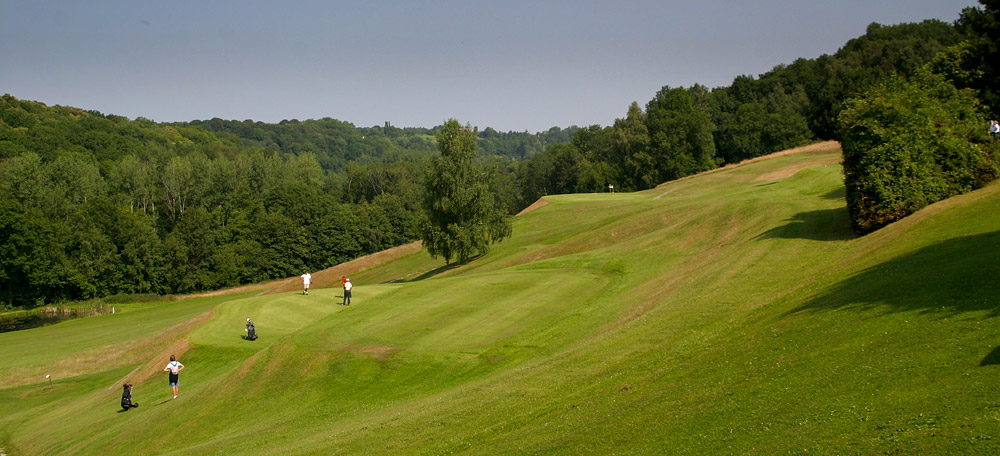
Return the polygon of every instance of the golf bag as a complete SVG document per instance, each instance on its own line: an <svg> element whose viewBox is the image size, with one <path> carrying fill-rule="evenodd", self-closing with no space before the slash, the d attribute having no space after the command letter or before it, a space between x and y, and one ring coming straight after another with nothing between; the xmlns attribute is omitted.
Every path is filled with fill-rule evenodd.
<svg viewBox="0 0 1000 456"><path fill-rule="evenodd" d="M127 411L131 408L139 407L139 403L132 403L132 384L127 384L127 383L123 385L123 391L121 401L121 407L125 410L123 411Z"/></svg>
<svg viewBox="0 0 1000 456"><path fill-rule="evenodd" d="M252 341L257 339L257 334L255 328L255 326L248 317L247 322L246 331L247 333L244 339Z"/></svg>

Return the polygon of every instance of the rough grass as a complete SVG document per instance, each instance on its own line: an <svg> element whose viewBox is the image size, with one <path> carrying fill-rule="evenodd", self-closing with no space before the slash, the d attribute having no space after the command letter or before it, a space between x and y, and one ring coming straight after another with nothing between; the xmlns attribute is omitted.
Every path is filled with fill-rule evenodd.
<svg viewBox="0 0 1000 456"><path fill-rule="evenodd" d="M339 283L309 293L243 294L139 305L119 316L82 319L18 333L0 334L0 446L9 454L102 454L121 447L137 454L837 454L997 454L1000 405L994 390L1000 362L1000 254L1000 185L932 205L909 218L861 238L849 231L837 145L825 143L633 193L553 196L516 218L514 236L480 259L447 267L415 249L353 269L354 306L341 307ZM172 400L161 370L167 350L182 350L181 398ZM117 414L118 386L125 378L134 383L139 409ZM89 369L63 369L51 387L38 373L110 352ZM261 336L255 343L240 340L246 316L253 317ZM117 346L136 347L134 354L113 350Z"/></svg>

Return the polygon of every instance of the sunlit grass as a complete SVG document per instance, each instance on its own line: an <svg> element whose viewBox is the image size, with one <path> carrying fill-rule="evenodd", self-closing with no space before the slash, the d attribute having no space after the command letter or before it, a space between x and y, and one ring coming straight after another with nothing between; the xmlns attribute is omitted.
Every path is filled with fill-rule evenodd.
<svg viewBox="0 0 1000 456"><path fill-rule="evenodd" d="M859 239L849 229L835 144L670 183L640 193L551 196L546 206L516 218L513 237L468 264L447 267L422 252L358 273L352 307L339 306L340 288L257 296L249 294L139 306L121 315L89 318L1 336L0 381L7 379L0 390L0 446L9 454L105 454L119 447L136 454L780 454L998 454L1000 409L995 392L1000 359L1000 279L1000 185L936 204L903 221ZM173 401L161 372L167 347L176 347L187 368L181 375L181 397ZM118 414L120 382L135 378L138 409ZM123 346L146 347L99 360L82 371L76 359ZM241 340L246 316L254 319L261 336L255 343ZM51 386L37 374L62 369Z"/></svg>

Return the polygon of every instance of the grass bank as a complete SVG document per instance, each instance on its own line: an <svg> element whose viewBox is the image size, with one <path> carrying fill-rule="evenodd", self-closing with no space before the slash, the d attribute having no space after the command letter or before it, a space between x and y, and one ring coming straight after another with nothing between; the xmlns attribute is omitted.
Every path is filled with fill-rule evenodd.
<svg viewBox="0 0 1000 456"><path fill-rule="evenodd" d="M355 275L354 306L339 306L340 288L315 288L309 296L293 293L223 295L137 307L128 312L0 335L0 445L10 454L101 454L118 447L149 454L757 454L1000 454L1000 402L994 395L1000 360L1000 280L1000 185L939 203L870 235L858 238L849 230L837 144L827 143L628 194L559 195L516 218L513 237L471 263L446 268L420 251L402 252ZM160 370L174 351L188 367L181 375L181 398L173 400ZM121 381L133 381L139 409L117 412ZM261 338L252 343L240 339L246 316L256 322ZM51 370L62 372L50 386L40 375Z"/></svg>

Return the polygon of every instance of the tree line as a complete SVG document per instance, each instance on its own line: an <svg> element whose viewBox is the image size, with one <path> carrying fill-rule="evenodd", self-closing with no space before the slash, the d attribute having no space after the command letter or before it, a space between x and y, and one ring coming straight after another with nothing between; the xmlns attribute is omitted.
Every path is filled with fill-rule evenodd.
<svg viewBox="0 0 1000 456"><path fill-rule="evenodd" d="M1000 57L996 47L1000 39L1000 1L981 0L982 7L965 8L953 24L935 20L889 26L872 23L863 36L851 40L834 54L782 64L757 77L738 75L729 87L663 87L643 107L634 101L623 116L607 127L596 125L578 129L569 143L550 146L520 169L521 205L548 194L607 191L609 186L626 191L645 190L667 181L815 141L833 139L844 142L848 208L854 228L861 233L872 231L938 200L981 187L997 177L997 143L987 140L987 119L1000 117Z"/></svg>
<svg viewBox="0 0 1000 456"><path fill-rule="evenodd" d="M937 20L929 20L919 23L885 26L871 23L864 35L848 42L834 54L811 59L801 58L790 64L782 64L759 76L740 75L730 85L711 89L697 84L687 88L665 86L643 105L633 101L623 116L607 127L595 125L578 130L569 143L550 147L530 160L522 171L524 203L546 194L607 191L608 184L625 191L646 190L667 181L819 140L838 139L838 117L848 99L861 95L868 88L893 74L910 77L944 50L963 42L967 37L956 25Z"/></svg>
<svg viewBox="0 0 1000 456"><path fill-rule="evenodd" d="M214 120L184 123L161 123L18 99L8 94L0 98L0 277L2 301L7 305L29 306L53 301L85 299L120 294L172 294L234 286L314 271L370 253L417 240L426 191L423 182L434 157L440 155L436 136L444 126L430 129L383 127L360 128L332 119L281 122L277 124ZM536 153L549 142L567 139L572 132L556 128L539 134L491 131L477 142L500 152L478 157L478 164L489 177L476 177L494 196L506 198L498 205L503 214L517 210L508 169L515 155Z"/></svg>
<svg viewBox="0 0 1000 456"><path fill-rule="evenodd" d="M981 186L995 175L995 160L984 154L983 113L997 116L996 41L997 8L992 0L982 8L967 8L954 24L935 20L889 26L875 24L833 54L777 66L763 75L736 77L728 87L663 87L642 107L635 101L613 125L559 128L537 133L481 130L450 121L434 128L360 127L336 119L288 120L274 124L216 119L178 123L160 123L17 99L9 94L0 98L0 280L7 306L135 293L173 294L231 286L296 275L418 239L427 241L436 254L462 261L489 248L480 238L496 241L510 234L500 214L513 214L545 195L562 193L641 190L680 177L822 139L843 139L849 204L858 231L874 229L935 199ZM434 173L450 172L470 183L462 198L487 201L490 230L447 228L451 220L469 220L458 209L434 204L432 196L453 191L433 186ZM905 134L878 137L887 107L908 113L896 126ZM867 176L901 163L931 171L876 180ZM925 176L936 176L925 190L886 197ZM894 151L895 160L872 166L871 151ZM941 127L931 132L919 128L929 119ZM857 201L880 203L861 211ZM463 139L459 142L443 141L449 134Z"/></svg>

